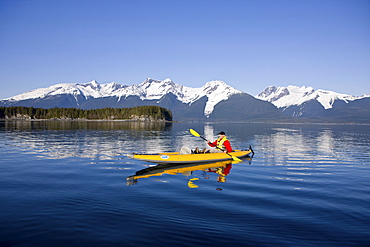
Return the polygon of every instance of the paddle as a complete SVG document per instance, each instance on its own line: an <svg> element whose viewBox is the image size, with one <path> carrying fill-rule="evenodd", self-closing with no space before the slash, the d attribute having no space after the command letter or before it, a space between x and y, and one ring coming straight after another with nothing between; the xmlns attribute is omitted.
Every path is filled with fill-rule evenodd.
<svg viewBox="0 0 370 247"><path fill-rule="evenodd" d="M190 133L195 136L197 137L201 137L203 140L208 141L207 139L206 139L197 132L195 130L191 129L190 128ZM242 160L234 156L229 153L226 152L226 154L227 154L235 161L242 161ZM216 148L222 151L223 151L222 149L216 146Z"/></svg>

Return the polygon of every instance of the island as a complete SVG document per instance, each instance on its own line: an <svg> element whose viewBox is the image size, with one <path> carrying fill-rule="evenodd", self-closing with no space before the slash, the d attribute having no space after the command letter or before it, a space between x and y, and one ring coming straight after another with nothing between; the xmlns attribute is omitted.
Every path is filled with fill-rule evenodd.
<svg viewBox="0 0 370 247"><path fill-rule="evenodd" d="M22 106L0 107L0 119L11 120L116 120L139 121L172 121L172 115L171 111L162 107L148 105L150 106L140 106L128 108L112 108L90 109L66 108L58 108L58 107L46 109L42 108L26 107Z"/></svg>

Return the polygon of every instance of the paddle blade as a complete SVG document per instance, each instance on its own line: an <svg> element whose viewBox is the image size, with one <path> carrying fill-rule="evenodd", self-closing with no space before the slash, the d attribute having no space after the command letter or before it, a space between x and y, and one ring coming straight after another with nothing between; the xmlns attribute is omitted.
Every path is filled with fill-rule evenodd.
<svg viewBox="0 0 370 247"><path fill-rule="evenodd" d="M241 162L242 160L234 156L230 155L234 161L236 161Z"/></svg>
<svg viewBox="0 0 370 247"><path fill-rule="evenodd" d="M195 136L200 137L200 134L194 130L192 129L190 129L190 133Z"/></svg>

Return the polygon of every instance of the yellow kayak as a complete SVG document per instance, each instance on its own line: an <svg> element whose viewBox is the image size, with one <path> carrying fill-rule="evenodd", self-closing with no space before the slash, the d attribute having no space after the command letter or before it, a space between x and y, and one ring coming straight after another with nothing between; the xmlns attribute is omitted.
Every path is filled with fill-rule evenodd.
<svg viewBox="0 0 370 247"><path fill-rule="evenodd" d="M210 153L188 154L180 154L180 152L163 153L149 154L131 154L127 156L130 158L159 164L178 163L197 163L214 162L228 160L232 160L236 157L241 158L253 155L253 151L251 148L247 150L235 150L229 153Z"/></svg>

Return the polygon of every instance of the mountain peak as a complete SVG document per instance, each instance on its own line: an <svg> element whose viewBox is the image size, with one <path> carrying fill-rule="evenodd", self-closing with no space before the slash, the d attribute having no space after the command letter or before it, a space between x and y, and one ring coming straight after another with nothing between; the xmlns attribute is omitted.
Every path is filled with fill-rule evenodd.
<svg viewBox="0 0 370 247"><path fill-rule="evenodd" d="M94 90L102 88L101 87L101 85L95 80L92 81L87 83L81 84L80 85L85 87L89 87Z"/></svg>
<svg viewBox="0 0 370 247"><path fill-rule="evenodd" d="M173 83L173 81L169 78L165 78L167 79L163 80L164 83Z"/></svg>
<svg viewBox="0 0 370 247"><path fill-rule="evenodd" d="M206 104L205 111L205 117L209 117L212 112L213 112L215 105L222 101L227 100L231 95L242 93L242 91L237 90L234 88L226 84L225 82L221 81L208 81L202 88L203 93L207 96L208 100Z"/></svg>
<svg viewBox="0 0 370 247"><path fill-rule="evenodd" d="M213 80L211 81L206 82L206 84L204 85L208 86L223 85L227 84L223 81L217 80Z"/></svg>
<svg viewBox="0 0 370 247"><path fill-rule="evenodd" d="M96 80L92 80L92 81L88 83L86 84L96 85L94 86L100 85Z"/></svg>
<svg viewBox="0 0 370 247"><path fill-rule="evenodd" d="M128 86L124 86L116 82L110 82L112 83L108 83L101 85L102 90L107 94L109 95L118 90L122 88L124 88Z"/></svg>
<svg viewBox="0 0 370 247"><path fill-rule="evenodd" d="M162 81L153 79L148 77L145 81L138 85L140 89L140 95L138 95L142 100L147 99L158 99L168 93L172 93L177 96L180 94L180 85L175 84L171 79L166 79Z"/></svg>
<svg viewBox="0 0 370 247"><path fill-rule="evenodd" d="M270 86L268 87L255 97L259 99L264 100L270 102L279 108L286 108L294 105L298 105L297 106L309 101L314 100L318 101L325 109L330 109L335 101L336 100L342 100L346 102L355 100L361 98L359 97L337 93L330 91L320 89L316 90L314 88L305 86L299 87L290 85L286 87L280 87Z"/></svg>
<svg viewBox="0 0 370 247"><path fill-rule="evenodd" d="M235 90L239 92L242 92L240 91L235 89L224 82L224 81L215 80L213 81L208 81L203 87L204 90L212 92L212 91L220 89Z"/></svg>

